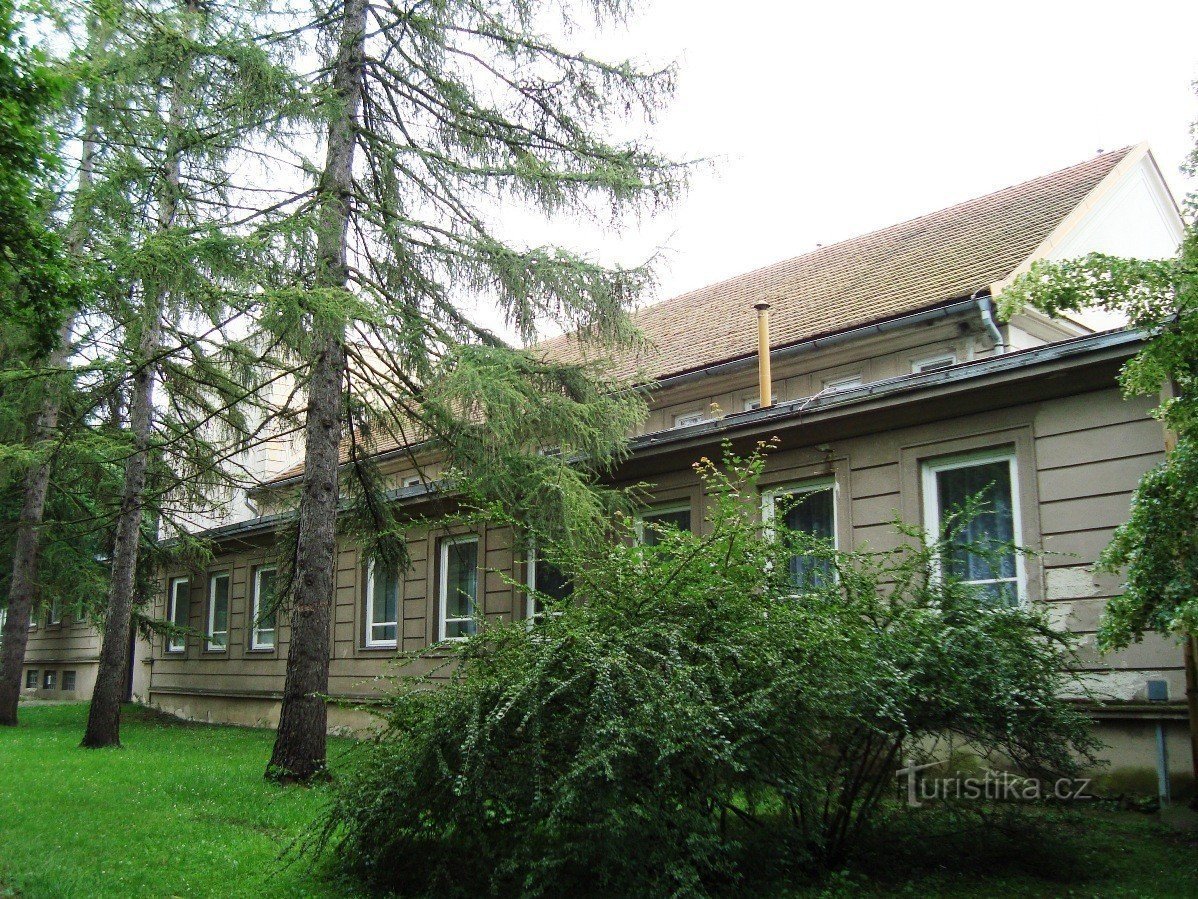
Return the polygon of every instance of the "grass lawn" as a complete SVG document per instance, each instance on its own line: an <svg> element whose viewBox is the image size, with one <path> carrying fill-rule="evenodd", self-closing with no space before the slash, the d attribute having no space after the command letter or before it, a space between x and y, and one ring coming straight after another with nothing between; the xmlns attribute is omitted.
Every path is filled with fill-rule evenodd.
<svg viewBox="0 0 1198 899"><path fill-rule="evenodd" d="M136 708L127 708L122 724L123 750L88 751L77 749L87 715L84 705L22 707L20 728L0 728L0 896L344 896L352 894L318 866L281 864L278 856L320 811L323 789L279 788L261 779L274 734L268 731L185 723ZM1171 827L1156 816L1086 805L1060 813L1039 813L1013 828L1007 820L985 829L947 829L935 815L906 819L887 841L869 847L856 868L817 886L784 893L789 896L1100 897L1198 897L1198 832ZM354 744L334 739L330 747L333 766Z"/></svg>
<svg viewBox="0 0 1198 899"><path fill-rule="evenodd" d="M122 750L79 750L86 719L86 705L22 706L20 727L0 729L0 894L34 897L169 896L324 896L347 895L303 864L284 866L277 857L322 807L322 789L278 788L261 778L273 741L273 731L182 723L137 707L126 707L122 717ZM333 765L352 743L333 740L329 745Z"/></svg>

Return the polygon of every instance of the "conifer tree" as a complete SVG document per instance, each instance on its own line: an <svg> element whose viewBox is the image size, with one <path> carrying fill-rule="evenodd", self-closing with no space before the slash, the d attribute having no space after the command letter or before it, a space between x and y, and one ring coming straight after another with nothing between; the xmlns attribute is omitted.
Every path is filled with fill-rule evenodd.
<svg viewBox="0 0 1198 899"><path fill-rule="evenodd" d="M252 42L239 5L184 3L116 5L113 33L106 46L106 118L97 125L100 152L95 185L86 198L93 255L107 275L94 286L88 318L106 323L98 332L117 336L89 348L94 357L108 353L110 368L97 391L127 394L121 461L125 475L114 514L110 578L99 667L83 746L118 746L120 701L123 697L140 555L166 511L162 500L173 492L216 483L223 473L211 439L225 445L246 433L246 406L255 395L251 374L257 351L226 328L243 313L261 239L254 216L240 216L230 173L233 157L249 148L263 123L285 116L287 81L270 55ZM160 473L158 484L150 484L152 468Z"/></svg>
<svg viewBox="0 0 1198 899"><path fill-rule="evenodd" d="M403 565L402 524L382 493L369 456L381 442L437 446L456 478L531 526L578 538L601 525L603 505L594 488L594 473L622 455L626 436L643 413L643 400L604 376L603 354L636 338L626 313L652 279L649 267L611 268L562 247L523 247L503 229L503 210L523 206L548 214L619 215L668 203L681 187L684 169L636 142L612 136L629 123L644 124L672 90L672 72L603 61L558 44L571 40L576 12L600 22L625 16L626 0L551 3L532 0L440 0L434 3L345 0L310 19L305 33L331 52L314 83L326 125L313 205L295 216L301 283L282 281L265 290L263 323L308 364L304 462L290 604L291 637L279 729L267 775L286 781L307 781L324 773L330 618L338 527L362 531L369 552L389 567ZM534 349L510 346L467 311L471 299L490 309L528 343L546 322L575 333L590 350L578 364L549 361ZM565 26L560 42L541 33L556 12ZM346 420L349 451L346 461L339 454ZM351 514L339 524L344 487Z"/></svg>
<svg viewBox="0 0 1198 899"><path fill-rule="evenodd" d="M59 170L58 143L49 123L63 102L67 81L27 47L17 25L15 7L6 0L0 3L0 267L0 311L9 334L0 356L22 360L22 368L43 369L53 375L62 370L68 355L76 285L70 262L78 240L64 248L53 226L47 202L51 176ZM16 725L21 673L33 608L38 559L38 543L49 479L50 462L37 456L37 446L54 434L60 402L61 379L56 377L47 383L30 439L33 458L26 460L17 521L0 659L0 725ZM88 142L85 137L80 182L88 178Z"/></svg>

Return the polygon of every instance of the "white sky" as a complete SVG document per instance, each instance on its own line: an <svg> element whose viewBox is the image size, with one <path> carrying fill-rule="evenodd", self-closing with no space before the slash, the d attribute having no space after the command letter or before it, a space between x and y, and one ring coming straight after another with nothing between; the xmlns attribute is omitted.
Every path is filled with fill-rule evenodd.
<svg viewBox="0 0 1198 899"><path fill-rule="evenodd" d="M680 62L680 83L675 102L656 129L657 145L671 155L723 157L713 173L699 172L687 197L671 212L638 228L597 241L604 258L633 262L657 245L667 247L660 299L1009 185L1086 159L1097 152L1147 140L1179 199L1192 188L1177 171L1193 143L1189 131L1198 109L1191 82L1198 78L1198 2L1006 2L1001 4L857 2L802 3L783 0L655 0L634 20L628 32L602 41L600 52Z"/></svg>

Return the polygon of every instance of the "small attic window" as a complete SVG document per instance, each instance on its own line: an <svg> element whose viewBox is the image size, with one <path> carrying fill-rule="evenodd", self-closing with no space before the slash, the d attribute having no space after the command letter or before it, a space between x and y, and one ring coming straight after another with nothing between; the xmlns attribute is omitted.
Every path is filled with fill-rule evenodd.
<svg viewBox="0 0 1198 899"><path fill-rule="evenodd" d="M956 358L955 353L947 353L916 360L912 362L912 373L922 373L946 369L956 364Z"/></svg>
<svg viewBox="0 0 1198 899"><path fill-rule="evenodd" d="M673 419L673 428L681 428L696 425L710 420L710 416L705 411L695 411L675 415Z"/></svg>
<svg viewBox="0 0 1198 899"><path fill-rule="evenodd" d="M861 373L823 381L823 392L835 392L849 389L863 385L863 377Z"/></svg>

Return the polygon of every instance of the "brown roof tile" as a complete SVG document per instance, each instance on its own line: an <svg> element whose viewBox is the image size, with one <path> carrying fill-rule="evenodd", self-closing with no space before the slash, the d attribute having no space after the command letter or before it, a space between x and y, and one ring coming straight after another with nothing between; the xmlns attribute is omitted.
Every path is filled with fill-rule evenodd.
<svg viewBox="0 0 1198 899"><path fill-rule="evenodd" d="M1080 164L856 238L835 244L642 308L633 317L649 343L639 354L620 358L613 374L619 378L656 379L756 353L755 302L771 303L771 346L778 347L965 297L1007 275L1034 250L1051 231L1130 151L1130 147L1097 156ZM596 353L569 334L539 344L551 358L574 361Z"/></svg>
<svg viewBox="0 0 1198 899"><path fill-rule="evenodd" d="M763 301L771 303L771 346L777 347L960 299L1003 278L1028 257L1039 244L1133 148L1129 147L1096 156L1086 162L875 232L810 252L646 307L635 313L635 321L650 343L638 356L620 359L613 374L619 378L656 379L756 353L757 332L752 304ZM577 361L589 352L570 334L538 344L549 357ZM380 453L398 448L400 444L383 438L371 449ZM286 480L302 473L302 462L273 479ZM348 458L348 440L344 440L342 459Z"/></svg>

